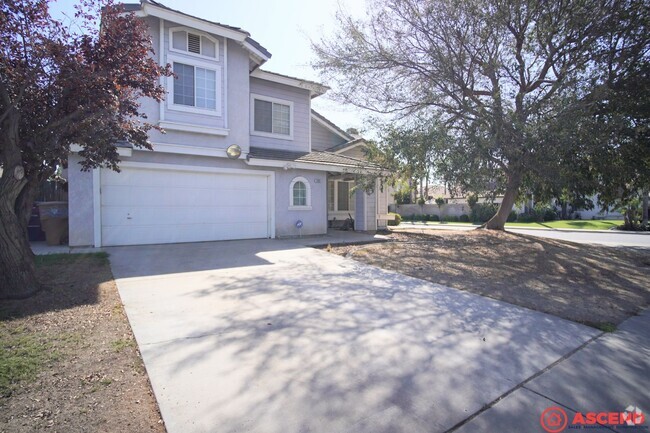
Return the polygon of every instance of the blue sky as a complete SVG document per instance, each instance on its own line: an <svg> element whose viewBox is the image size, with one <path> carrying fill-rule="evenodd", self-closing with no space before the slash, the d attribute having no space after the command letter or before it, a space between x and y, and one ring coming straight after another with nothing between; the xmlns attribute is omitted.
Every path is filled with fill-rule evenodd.
<svg viewBox="0 0 650 433"><path fill-rule="evenodd" d="M190 1L174 0L160 0L164 5L198 17L243 28L249 32L254 39L260 43L272 53L272 59L263 66L264 69L319 82L318 74L308 65L313 58L309 40L317 40L323 35L332 34L335 28L335 14L339 7L356 17L365 15L365 0L194 0ZM364 113L352 107L346 107L328 99L327 94L313 100L313 108L324 115L344 129L351 127L363 129ZM65 13L72 17L75 0L59 0L51 2L53 16ZM126 0L125 3L137 3L137 0Z"/></svg>

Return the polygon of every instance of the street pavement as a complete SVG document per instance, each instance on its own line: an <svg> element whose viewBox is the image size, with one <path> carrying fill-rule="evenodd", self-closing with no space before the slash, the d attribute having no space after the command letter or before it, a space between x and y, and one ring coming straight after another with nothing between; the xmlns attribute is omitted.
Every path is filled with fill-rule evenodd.
<svg viewBox="0 0 650 433"><path fill-rule="evenodd" d="M626 247L650 248L650 233L634 233L615 231L603 231L577 230L573 231L545 229L532 229L512 228L508 227L506 230L514 233L518 233L527 235L561 240L579 243L605 245L603 246ZM423 224L404 222L400 226L391 228L396 230L411 229L465 231L477 229L475 226L444 224Z"/></svg>

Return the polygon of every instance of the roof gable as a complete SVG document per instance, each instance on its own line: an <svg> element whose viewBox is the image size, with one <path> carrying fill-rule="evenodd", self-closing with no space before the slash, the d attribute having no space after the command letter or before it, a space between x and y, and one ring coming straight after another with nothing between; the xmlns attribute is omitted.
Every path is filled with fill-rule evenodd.
<svg viewBox="0 0 650 433"><path fill-rule="evenodd" d="M324 116L312 109L311 112L311 118L313 119L326 128L339 136L347 141L354 140L354 137L343 130L336 125Z"/></svg>
<svg viewBox="0 0 650 433"><path fill-rule="evenodd" d="M238 42L254 59L259 66L271 58L271 53L255 40L250 37L250 33L238 27L228 25L193 16L177 10L170 8L155 0L141 0L140 4L122 4L126 12L134 12L139 16L152 16L217 35L231 39Z"/></svg>

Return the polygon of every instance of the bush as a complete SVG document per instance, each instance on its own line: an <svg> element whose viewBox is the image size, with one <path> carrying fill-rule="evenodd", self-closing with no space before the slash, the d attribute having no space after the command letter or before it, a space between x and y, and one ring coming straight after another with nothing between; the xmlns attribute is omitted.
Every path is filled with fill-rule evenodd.
<svg viewBox="0 0 650 433"><path fill-rule="evenodd" d="M517 214L515 210L511 211L507 219L507 222L515 222L517 219Z"/></svg>
<svg viewBox="0 0 650 433"><path fill-rule="evenodd" d="M538 215L538 214L534 209L530 209L528 213L523 213L518 215L517 220L517 222L529 223L536 222L540 222L543 220L543 216Z"/></svg>
<svg viewBox="0 0 650 433"><path fill-rule="evenodd" d="M443 205L445 204L445 199L442 197L437 197L435 200L435 202L439 208Z"/></svg>
<svg viewBox="0 0 650 433"><path fill-rule="evenodd" d="M434 214L430 215L431 219L429 220L432 221L436 222L440 221L440 217L438 215Z"/></svg>
<svg viewBox="0 0 650 433"><path fill-rule="evenodd" d="M417 204L420 205L424 205L426 202L424 198L420 197L419 199L418 197Z"/></svg>
<svg viewBox="0 0 650 433"><path fill-rule="evenodd" d="M402 219L401 215L400 215L396 213L390 213L387 215L392 215L394 216L394 220L388 220L387 225L390 226L397 226L401 223Z"/></svg>
<svg viewBox="0 0 650 433"><path fill-rule="evenodd" d="M470 208L471 210L478 202L478 195L474 193L467 195L467 198L466 198L468 205Z"/></svg>
<svg viewBox="0 0 650 433"><path fill-rule="evenodd" d="M541 216L543 221L553 221L557 219L557 212L554 207L548 206L547 206L542 208L536 209L537 213L542 215Z"/></svg>
<svg viewBox="0 0 650 433"><path fill-rule="evenodd" d="M459 222L459 217L457 216L452 215L448 215L443 217L443 221L448 222Z"/></svg>
<svg viewBox="0 0 650 433"><path fill-rule="evenodd" d="M517 217L517 221L530 223L531 222L536 222L553 221L557 219L557 212L553 207L547 206L543 207L531 209L526 213L522 213Z"/></svg>
<svg viewBox="0 0 650 433"><path fill-rule="evenodd" d="M494 204L488 203L477 203L472 209L470 214L470 218L472 222L477 223L485 223L495 215L498 207Z"/></svg>
<svg viewBox="0 0 650 433"><path fill-rule="evenodd" d="M466 223L470 221L470 219L469 215L465 214L461 214L458 221Z"/></svg>

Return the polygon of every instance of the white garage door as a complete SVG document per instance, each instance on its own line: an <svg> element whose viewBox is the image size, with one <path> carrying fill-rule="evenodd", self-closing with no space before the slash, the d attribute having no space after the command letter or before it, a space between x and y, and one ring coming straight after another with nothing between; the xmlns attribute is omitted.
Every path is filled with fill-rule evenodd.
<svg viewBox="0 0 650 433"><path fill-rule="evenodd" d="M202 172L128 167L123 167L120 174L107 169L101 171L101 206L102 244L106 246L188 242L239 239L266 238L271 236L271 226L269 202L269 176L256 174Z"/></svg>

